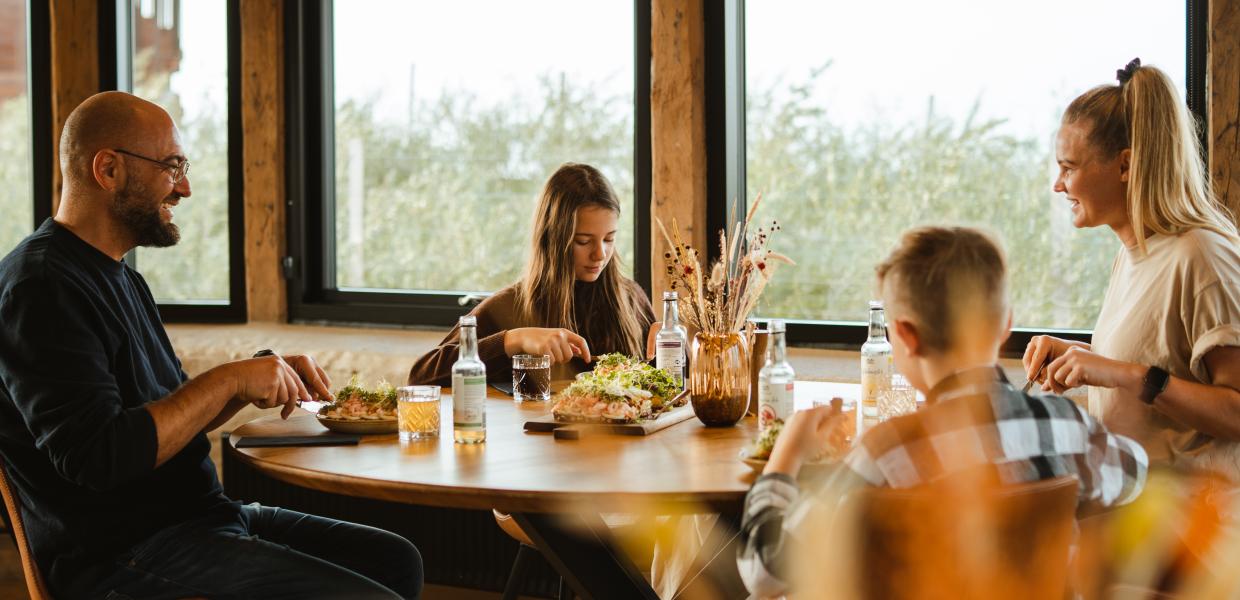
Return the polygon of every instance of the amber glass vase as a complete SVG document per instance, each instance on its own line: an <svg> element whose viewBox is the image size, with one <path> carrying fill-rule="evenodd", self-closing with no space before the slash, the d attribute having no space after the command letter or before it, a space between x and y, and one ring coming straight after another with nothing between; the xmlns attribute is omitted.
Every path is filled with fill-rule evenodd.
<svg viewBox="0 0 1240 600"><path fill-rule="evenodd" d="M733 426L745 415L748 406L750 390L750 371L749 348L743 333L713 334L699 332L695 335L692 346L692 356L689 367L689 381L690 401L695 414L705 425L715 427Z"/></svg>

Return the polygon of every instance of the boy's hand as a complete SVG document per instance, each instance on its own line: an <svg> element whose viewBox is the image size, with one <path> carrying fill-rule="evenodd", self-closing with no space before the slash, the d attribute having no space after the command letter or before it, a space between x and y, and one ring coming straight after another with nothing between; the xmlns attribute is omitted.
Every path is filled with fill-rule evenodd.
<svg viewBox="0 0 1240 600"><path fill-rule="evenodd" d="M763 473L782 473L795 478L804 462L821 454L827 443L834 423L833 416L840 414L843 401L834 399L830 406L819 406L795 413L784 426L776 442Z"/></svg>

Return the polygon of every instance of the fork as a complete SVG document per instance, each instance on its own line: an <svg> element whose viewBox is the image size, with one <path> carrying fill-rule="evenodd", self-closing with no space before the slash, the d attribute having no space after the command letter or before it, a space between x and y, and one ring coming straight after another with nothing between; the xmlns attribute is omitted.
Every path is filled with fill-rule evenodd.
<svg viewBox="0 0 1240 600"><path fill-rule="evenodd" d="M1028 393L1032 386L1043 373L1050 362L1050 360L1044 360L1041 366L1034 376L1030 378L1021 390L1024 393Z"/></svg>

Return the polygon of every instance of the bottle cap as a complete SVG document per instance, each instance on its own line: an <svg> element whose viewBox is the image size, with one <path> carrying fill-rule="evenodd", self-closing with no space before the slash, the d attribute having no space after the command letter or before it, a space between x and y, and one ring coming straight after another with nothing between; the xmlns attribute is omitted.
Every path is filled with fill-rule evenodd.
<svg viewBox="0 0 1240 600"><path fill-rule="evenodd" d="M869 310L883 310L883 302L880 300L870 300L869 303Z"/></svg>
<svg viewBox="0 0 1240 600"><path fill-rule="evenodd" d="M466 315L460 317L459 322L459 326L464 327L476 327L476 317L472 315Z"/></svg>
<svg viewBox="0 0 1240 600"><path fill-rule="evenodd" d="M663 300L678 300L678 292L674 291L663 291Z"/></svg>
<svg viewBox="0 0 1240 600"><path fill-rule="evenodd" d="M771 333L784 333L786 330L785 326L785 322L781 319L771 319L768 324L768 331Z"/></svg>

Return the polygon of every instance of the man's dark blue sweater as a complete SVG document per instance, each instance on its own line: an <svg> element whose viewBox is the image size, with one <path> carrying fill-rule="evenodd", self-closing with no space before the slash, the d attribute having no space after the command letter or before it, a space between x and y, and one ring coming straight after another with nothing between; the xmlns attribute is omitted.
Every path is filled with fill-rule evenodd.
<svg viewBox="0 0 1240 600"><path fill-rule="evenodd" d="M201 433L169 460L156 469L157 432L146 404L167 396L186 380L159 318L155 302L143 278L125 263L115 261L49 218L0 262L0 454L22 506L22 516L36 560L54 594L76 597L111 572L126 549L167 526L214 511L238 511L224 495L208 453L209 441Z"/></svg>

